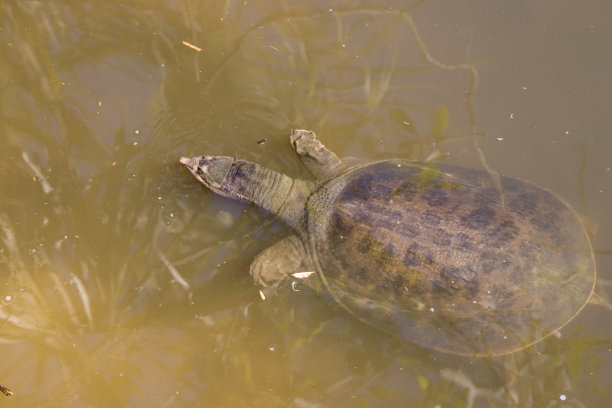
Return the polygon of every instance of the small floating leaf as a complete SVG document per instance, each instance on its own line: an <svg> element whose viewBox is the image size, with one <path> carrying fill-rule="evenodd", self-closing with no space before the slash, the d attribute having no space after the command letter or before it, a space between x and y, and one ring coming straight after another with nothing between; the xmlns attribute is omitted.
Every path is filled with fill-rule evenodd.
<svg viewBox="0 0 612 408"><path fill-rule="evenodd" d="M434 115L435 122L433 127L432 132L436 134L440 134L447 128L449 121L449 115L447 106L443 104L438 106Z"/></svg>
<svg viewBox="0 0 612 408"><path fill-rule="evenodd" d="M393 108L389 113L390 118L396 123L407 130L411 133L416 134L417 132L416 128L412 120L403 110L398 108Z"/></svg>
<svg viewBox="0 0 612 408"><path fill-rule="evenodd" d="M423 392L426 392L429 386L429 382L427 378L423 376L419 375L418 377L417 375L417 379L419 386Z"/></svg>

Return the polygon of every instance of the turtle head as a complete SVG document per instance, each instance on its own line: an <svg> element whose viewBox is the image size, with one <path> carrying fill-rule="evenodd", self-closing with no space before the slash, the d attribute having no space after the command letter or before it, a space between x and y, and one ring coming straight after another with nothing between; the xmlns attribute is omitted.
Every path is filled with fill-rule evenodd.
<svg viewBox="0 0 612 408"><path fill-rule="evenodd" d="M292 179L286 175L274 171L248 161L224 156L198 156L193 158L185 157L180 158L180 163L186 166L194 176L198 180L214 193L232 199L236 199L253 203L270 212L278 215L289 225L296 228L303 228L305 221L305 207L308 197L314 189L315 184L309 181Z"/></svg>
<svg viewBox="0 0 612 408"><path fill-rule="evenodd" d="M235 198L232 193L227 188L226 178L235 160L232 158L224 156L199 156L191 158L185 157L181 157L179 162L187 167L192 174L203 184L212 191L225 197Z"/></svg>

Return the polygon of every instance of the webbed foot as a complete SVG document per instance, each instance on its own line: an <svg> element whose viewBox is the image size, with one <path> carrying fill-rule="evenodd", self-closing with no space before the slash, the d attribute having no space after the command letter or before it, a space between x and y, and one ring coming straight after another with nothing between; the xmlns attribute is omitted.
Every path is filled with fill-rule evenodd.
<svg viewBox="0 0 612 408"><path fill-rule="evenodd" d="M287 237L261 252L253 261L250 268L250 272L256 284L264 288L278 286L283 280L292 275L299 272L315 271L308 258L302 241L295 234Z"/></svg>
<svg viewBox="0 0 612 408"><path fill-rule="evenodd" d="M292 130L290 137L290 142L293 148L304 164L317 179L325 179L335 171L342 163L338 156L324 146L316 137L313 131L305 130Z"/></svg>

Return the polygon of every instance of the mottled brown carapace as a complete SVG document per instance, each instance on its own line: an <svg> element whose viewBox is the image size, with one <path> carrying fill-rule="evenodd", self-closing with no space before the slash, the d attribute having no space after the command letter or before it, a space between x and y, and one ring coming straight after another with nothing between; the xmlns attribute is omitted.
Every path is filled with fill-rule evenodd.
<svg viewBox="0 0 612 408"><path fill-rule="evenodd" d="M458 354L482 355L503 354L525 347L557 330L581 309L590 296L594 280L594 265L589 241L580 220L572 209L555 195L530 183L506 177L497 180L485 172L444 165L435 166L403 161L384 161L351 169L322 187L328 197L330 191L338 191L336 197L325 205L313 205L309 227L310 244L329 291L342 304L359 317L424 346ZM317 201L316 193L310 200Z"/></svg>

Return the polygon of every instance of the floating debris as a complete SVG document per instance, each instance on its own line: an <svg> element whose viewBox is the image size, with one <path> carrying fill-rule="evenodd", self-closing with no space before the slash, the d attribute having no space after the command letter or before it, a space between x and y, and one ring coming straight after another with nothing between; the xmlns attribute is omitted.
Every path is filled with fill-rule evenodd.
<svg viewBox="0 0 612 408"><path fill-rule="evenodd" d="M53 189L49 183L48 183L47 179L43 174L40 168L33 163L26 151L22 152L22 157L24 161L30 168L38 179L45 194L49 194Z"/></svg>
<svg viewBox="0 0 612 408"><path fill-rule="evenodd" d="M158 255L171 274L172 276L179 285L183 287L184 290L188 292L188 297L191 302L192 299L192 291L189 283L185 280L174 266L170 262L159 249L158 251Z"/></svg>
<svg viewBox="0 0 612 408"><path fill-rule="evenodd" d="M75 275L76 274L71 273L70 283L75 285L80 297L83 304L84 310L88 320L90 327L93 327L93 319L90 302L90 299L84 284L80 278ZM88 275L87 267L85 263L82 263L85 275Z"/></svg>
<svg viewBox="0 0 612 408"><path fill-rule="evenodd" d="M316 272L312 271L303 271L305 272L300 272L292 273L291 276L298 279L303 279L307 278Z"/></svg>
<svg viewBox="0 0 612 408"><path fill-rule="evenodd" d="M7 396L12 396L13 394L13 392L9 389L3 385L1 383L0 385L0 391L6 395Z"/></svg>
<svg viewBox="0 0 612 408"><path fill-rule="evenodd" d="M182 44L198 52L201 52L202 50L202 48L196 46L188 42L184 41L183 40Z"/></svg>

